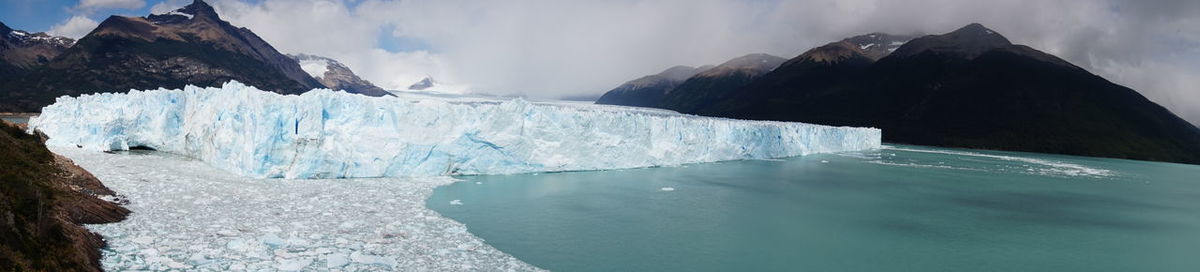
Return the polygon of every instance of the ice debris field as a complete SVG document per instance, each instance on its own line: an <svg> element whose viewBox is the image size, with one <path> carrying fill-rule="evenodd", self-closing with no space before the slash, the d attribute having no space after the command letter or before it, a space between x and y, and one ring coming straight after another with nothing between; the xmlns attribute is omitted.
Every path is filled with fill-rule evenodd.
<svg viewBox="0 0 1200 272"><path fill-rule="evenodd" d="M528 102L519 98L506 101L463 101L364 96L321 89L298 95L278 95L232 81L219 88L188 87L172 90L131 91L125 94L108 93L59 98L55 104L45 107L41 115L30 120L30 127L47 133L50 146L82 147L87 150L102 151L145 147L198 159L220 169L254 178L313 178L402 177L619 169L729 160L779 158L815 153L878 149L882 143L879 129L836 127L787 122L747 121L702 117L628 107Z"/></svg>
<svg viewBox="0 0 1200 272"><path fill-rule="evenodd" d="M496 249L467 231L465 226L426 208L424 203L435 187L456 181L450 177L282 180L263 181L217 170L202 162L163 152L143 154L110 154L69 147L52 147L52 151L69 157L129 201L125 206L134 212L123 222L86 226L104 236L109 245L103 252L102 266L109 271L478 271L535 271L540 270Z"/></svg>

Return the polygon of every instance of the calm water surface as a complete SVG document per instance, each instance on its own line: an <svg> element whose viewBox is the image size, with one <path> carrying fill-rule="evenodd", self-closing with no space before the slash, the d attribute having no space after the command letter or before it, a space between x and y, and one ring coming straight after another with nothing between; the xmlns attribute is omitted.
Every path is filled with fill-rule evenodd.
<svg viewBox="0 0 1200 272"><path fill-rule="evenodd" d="M19 124L23 123L27 123L29 119L29 117L0 117L0 119L11 122Z"/></svg>
<svg viewBox="0 0 1200 272"><path fill-rule="evenodd" d="M614 171L463 177L464 181L436 189L426 206L467 225L470 231L499 249L542 268L567 271L1200 271L1200 166L1024 153L965 150L909 146L893 146L876 151L806 156L776 161L746 161Z"/></svg>

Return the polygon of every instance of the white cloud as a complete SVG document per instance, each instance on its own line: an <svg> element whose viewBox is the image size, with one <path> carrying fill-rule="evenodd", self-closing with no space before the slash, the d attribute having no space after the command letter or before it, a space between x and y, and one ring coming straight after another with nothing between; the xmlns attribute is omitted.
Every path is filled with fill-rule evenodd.
<svg viewBox="0 0 1200 272"><path fill-rule="evenodd" d="M478 90L496 93L519 93L542 97L599 93L628 80L678 64L693 65L714 64L743 54L763 52L791 58L806 49L849 36L877 31L896 33L942 33L977 21L1006 35L1010 40L1047 51L1120 84L1127 85L1195 122L1200 122L1200 113L1195 113L1200 94L1193 79L1200 69L1200 1L1036 0L990 1L934 0L906 1L868 0L642 0L608 1L523 0L503 1L433 0L393 1L388 0L342 1L312 0L215 0L213 4L228 21L250 28L284 52L319 54L339 59L367 79L389 88L400 88L428 73L441 80L472 84ZM394 27L394 35L428 42L434 52L393 53L378 49L379 32Z"/></svg>
<svg viewBox="0 0 1200 272"><path fill-rule="evenodd" d="M1195 124L1200 123L1200 94L1197 90L1200 82L1195 69L1168 62L1149 61L1133 64L1121 63L1114 61L1105 61L1095 65L1100 74L1110 75L1108 79L1139 91L1141 94L1167 108L1182 118Z"/></svg>
<svg viewBox="0 0 1200 272"><path fill-rule="evenodd" d="M81 0L74 8L75 10L84 12L85 13L89 13L99 9L138 9L145 6L145 1L141 0Z"/></svg>
<svg viewBox="0 0 1200 272"><path fill-rule="evenodd" d="M157 3L150 8L150 12L153 14L163 14L183 7L193 2L190 0L166 0L161 2Z"/></svg>
<svg viewBox="0 0 1200 272"><path fill-rule="evenodd" d="M98 11L108 9L139 9L146 5L144 0L80 0L78 4L68 9L74 16L53 26L47 32L52 35L68 37L78 39L84 36L95 28L100 23L87 17Z"/></svg>
<svg viewBox="0 0 1200 272"><path fill-rule="evenodd" d="M78 39L84 36L94 29L99 23L84 16L73 16L65 21L55 25L47 32L52 35L59 36L70 37L68 38Z"/></svg>
<svg viewBox="0 0 1200 272"><path fill-rule="evenodd" d="M257 5L235 0L210 1L222 18L236 25L248 27L283 53L307 53L333 58L348 66L358 75L386 89L403 89L427 76L431 76L445 82L453 82L457 79L450 74L447 66L438 55L423 51L409 52L391 52L378 48L378 37L384 28L384 23L365 19L358 16L344 2L315 0L305 1L285 1L269 0Z"/></svg>

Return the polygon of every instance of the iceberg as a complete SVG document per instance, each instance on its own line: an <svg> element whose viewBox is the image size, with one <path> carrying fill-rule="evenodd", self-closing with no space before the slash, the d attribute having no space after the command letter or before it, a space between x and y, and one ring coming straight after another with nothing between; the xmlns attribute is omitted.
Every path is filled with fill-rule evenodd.
<svg viewBox="0 0 1200 272"><path fill-rule="evenodd" d="M501 100L463 100L404 97L370 97L318 88L300 95L282 95L264 91L232 81L220 87L165 89L60 97L29 122L30 130L40 130L49 136L48 145L107 151L143 147L187 156L240 175L257 178L334 178L506 174L634 168L730 160L777 158L819 153L876 149L881 147L881 131L873 128L835 127L800 123L737 120L694 116L667 111L618 106Z"/></svg>

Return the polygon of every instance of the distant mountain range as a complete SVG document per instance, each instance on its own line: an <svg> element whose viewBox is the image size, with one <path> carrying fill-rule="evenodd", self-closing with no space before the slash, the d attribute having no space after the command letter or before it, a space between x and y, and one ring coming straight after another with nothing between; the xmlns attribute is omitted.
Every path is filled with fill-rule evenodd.
<svg viewBox="0 0 1200 272"><path fill-rule="evenodd" d="M3 71L26 70L37 66L44 65L75 43L74 39L52 36L43 32L35 33L12 29L0 22L0 64L7 67L0 67Z"/></svg>
<svg viewBox="0 0 1200 272"><path fill-rule="evenodd" d="M35 45L17 46L8 38L26 32L10 31L6 25L2 30L7 33L4 47L0 47L0 71L13 79L0 82L0 112L36 112L59 96L104 92L123 92L134 89L180 88L186 85L217 86L233 79L269 91L286 94L297 94L316 88L343 88L369 95L386 95L379 88L353 75L342 65L328 69L335 73L324 77L330 86L304 72L296 60L283 54L248 29L236 27L221 19L212 7L200 0L165 14L154 14L144 17L111 16L83 38L73 43L67 38L41 38Z"/></svg>
<svg viewBox="0 0 1200 272"><path fill-rule="evenodd" d="M785 59L765 54L751 54L730 60L717 66L708 65L695 68L687 66L676 66L654 75L645 76L625 83L603 94L595 103L606 104L663 108L686 112L693 111L724 100L735 91L762 75L775 69L783 63ZM845 39L838 43L867 55L873 59L878 59L889 54L914 36L909 35L893 35L882 33L872 33ZM689 80L691 81L678 92L674 90ZM717 67L712 73L704 72ZM701 73L705 75L692 77ZM819 58L824 56L814 55Z"/></svg>
<svg viewBox="0 0 1200 272"><path fill-rule="evenodd" d="M408 90L425 90L431 88L435 86L435 81L430 77L426 77L421 80L412 84L408 87Z"/></svg>
<svg viewBox="0 0 1200 272"><path fill-rule="evenodd" d="M971 24L949 33L915 38L877 33L853 37L812 49L759 76L730 75L702 80L711 81L746 82L732 89L733 84L703 86L684 92L678 87L653 106L693 114L744 119L794 121L843 126L867 126L881 128L886 142L941 146L1038 152L1200 164L1200 130L1131 89L1115 84L1057 57L1026 46L1013 44L1000 34L979 24ZM639 103L621 102L612 104L647 106ZM609 93L628 92L619 87ZM699 80L699 74L685 81Z"/></svg>

